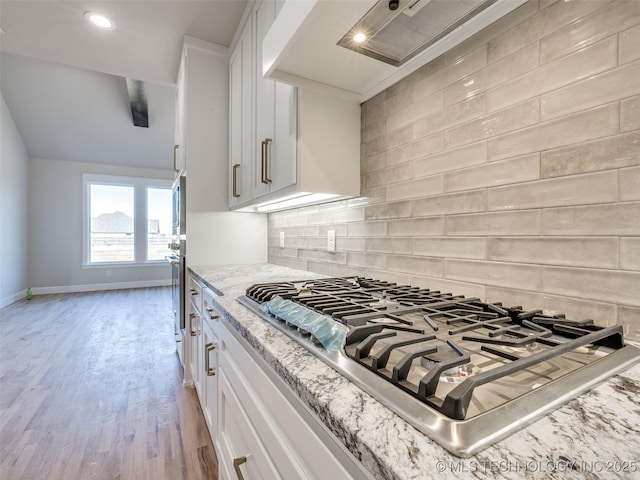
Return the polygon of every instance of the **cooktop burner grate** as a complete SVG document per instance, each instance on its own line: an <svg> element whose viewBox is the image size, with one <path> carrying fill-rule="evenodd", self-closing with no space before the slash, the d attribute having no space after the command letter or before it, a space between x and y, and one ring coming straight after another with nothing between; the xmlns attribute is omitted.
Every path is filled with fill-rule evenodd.
<svg viewBox="0 0 640 480"><path fill-rule="evenodd" d="M457 422L488 424L502 432L517 427L503 425L513 413L506 410L517 402L539 414L567 401L567 395L580 393L639 359L639 349L624 345L622 326L597 327L592 320L572 321L563 315L547 316L541 310L525 311L521 306L506 307L499 303L483 303L479 299L359 277L334 278L253 285L239 300L296 340L337 370L428 434L433 433L425 420L433 412L448 429ZM339 352L327 352L309 333L264 312L257 306L278 296L318 313L331 317L347 330L344 348ZM434 435L453 453L469 453L473 447L456 445L458 433L451 431ZM526 414L528 420L510 419L515 426L532 421L532 415ZM550 402L549 395L557 395L558 399ZM480 433L464 434L473 439Z"/></svg>

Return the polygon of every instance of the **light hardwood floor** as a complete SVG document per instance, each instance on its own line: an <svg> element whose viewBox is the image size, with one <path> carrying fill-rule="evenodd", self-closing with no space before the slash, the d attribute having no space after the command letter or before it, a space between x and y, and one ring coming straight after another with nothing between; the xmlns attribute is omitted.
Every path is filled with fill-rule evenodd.
<svg viewBox="0 0 640 480"><path fill-rule="evenodd" d="M20 301L0 310L0 478L4 480L113 479L133 480L140 479L217 479L217 461L194 389L182 387L182 371L175 350L170 288L148 288L90 293L36 296L30 301Z"/></svg>

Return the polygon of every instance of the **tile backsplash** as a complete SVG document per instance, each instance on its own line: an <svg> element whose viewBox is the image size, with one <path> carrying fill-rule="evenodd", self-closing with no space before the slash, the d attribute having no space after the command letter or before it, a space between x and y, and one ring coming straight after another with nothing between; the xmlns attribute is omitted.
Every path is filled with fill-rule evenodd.
<svg viewBox="0 0 640 480"><path fill-rule="evenodd" d="M553 312L564 312L571 318L593 318L599 325L623 324L628 337L640 340L640 53L640 2L636 0L541 0L528 3L362 105L361 170L362 198L269 214L269 262L330 275L363 275ZM336 253L326 252L327 230L336 230ZM280 232L285 232L285 248L279 246Z"/></svg>

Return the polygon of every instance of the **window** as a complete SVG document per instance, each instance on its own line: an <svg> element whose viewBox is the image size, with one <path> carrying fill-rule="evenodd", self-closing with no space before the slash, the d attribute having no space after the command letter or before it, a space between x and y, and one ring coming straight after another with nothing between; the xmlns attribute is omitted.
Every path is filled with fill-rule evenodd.
<svg viewBox="0 0 640 480"><path fill-rule="evenodd" d="M167 246L171 241L172 216L170 180L165 180L88 174L84 174L84 205L85 210L84 233L84 265L121 264L140 264L164 261L164 257L170 253Z"/></svg>

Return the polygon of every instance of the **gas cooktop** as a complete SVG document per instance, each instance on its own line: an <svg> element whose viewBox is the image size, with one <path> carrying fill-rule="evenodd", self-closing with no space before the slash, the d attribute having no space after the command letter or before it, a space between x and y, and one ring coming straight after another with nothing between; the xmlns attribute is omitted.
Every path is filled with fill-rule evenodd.
<svg viewBox="0 0 640 480"><path fill-rule="evenodd" d="M640 360L640 349L624 343L622 329L619 325L606 328L594 325L592 320L571 321L562 315L550 316L539 310L527 312L520 307L506 307L499 303L485 303L477 299L359 277L345 277L302 281L291 281L253 285L238 301L262 317L452 453L461 456L469 456L534 421L541 416ZM269 305L283 301L295 307L295 314L306 319L311 313L334 325L340 325L342 343L336 352L326 348L307 325L288 316L270 313Z"/></svg>

